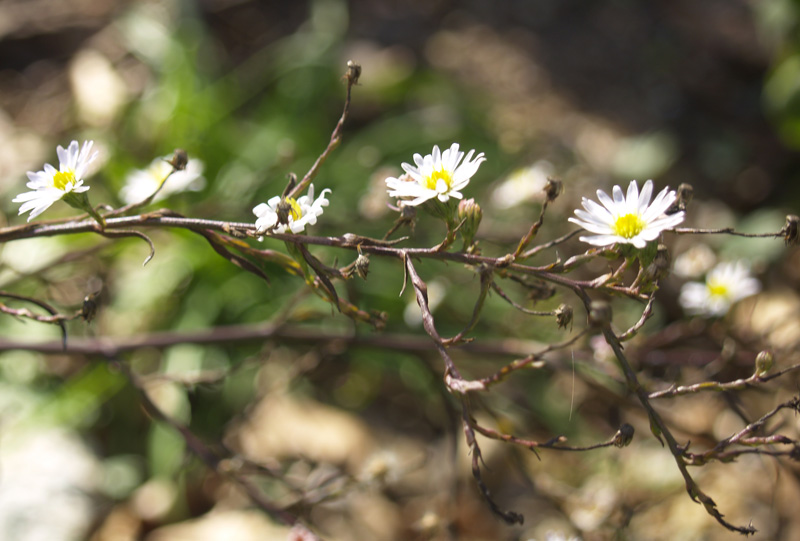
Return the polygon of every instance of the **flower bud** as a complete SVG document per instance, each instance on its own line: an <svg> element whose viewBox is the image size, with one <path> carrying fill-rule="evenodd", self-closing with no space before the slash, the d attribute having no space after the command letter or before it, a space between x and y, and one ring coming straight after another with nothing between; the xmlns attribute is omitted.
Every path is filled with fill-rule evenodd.
<svg viewBox="0 0 800 541"><path fill-rule="evenodd" d="M595 300L591 302L588 318L589 324L594 327L602 327L610 324L612 319L612 311L611 306L607 301Z"/></svg>
<svg viewBox="0 0 800 541"><path fill-rule="evenodd" d="M475 202L473 198L461 200L458 205L457 214L458 222L462 224L460 230L466 248L470 246L474 243L474 238L482 218L482 211L479 205Z"/></svg>
<svg viewBox="0 0 800 541"><path fill-rule="evenodd" d="M786 245L797 245L800 241L800 237L798 234L798 225L800 222L800 218L796 215L787 215L785 225L783 231Z"/></svg>
<svg viewBox="0 0 800 541"><path fill-rule="evenodd" d="M761 377L767 374L772 367L774 362L774 354L769 350L763 350L757 354L755 361L755 375Z"/></svg>
<svg viewBox="0 0 800 541"><path fill-rule="evenodd" d="M547 182L544 188L544 191L548 202L553 202L563 191L563 185L562 181L550 178L548 178Z"/></svg>
<svg viewBox="0 0 800 541"><path fill-rule="evenodd" d="M573 309L569 305L565 304L561 304L554 312L556 317L558 328L566 329L567 326L572 326L573 318Z"/></svg>

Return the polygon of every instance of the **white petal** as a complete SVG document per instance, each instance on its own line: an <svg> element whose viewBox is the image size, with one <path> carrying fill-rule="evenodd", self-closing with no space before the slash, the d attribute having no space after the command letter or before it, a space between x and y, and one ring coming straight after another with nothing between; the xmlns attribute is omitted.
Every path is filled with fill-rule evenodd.
<svg viewBox="0 0 800 541"><path fill-rule="evenodd" d="M653 186L652 180L647 180L645 183L639 196L639 215L643 215L647 208L649 204L650 200L652 196Z"/></svg>
<svg viewBox="0 0 800 541"><path fill-rule="evenodd" d="M459 151L459 144L454 142L449 149L449 160L444 164L448 169L452 171L456 169L464 154ZM473 151L470 151L471 154Z"/></svg>
<svg viewBox="0 0 800 541"><path fill-rule="evenodd" d="M485 159L482 153L471 162L466 162L456 169L454 176L454 181L459 182L467 182L477 171L481 164Z"/></svg>
<svg viewBox="0 0 800 541"><path fill-rule="evenodd" d="M613 198L615 205L615 209L620 210L624 209L625 199L622 191L619 185L615 185L612 189Z"/></svg>
<svg viewBox="0 0 800 541"><path fill-rule="evenodd" d="M639 198L639 194L637 182L633 179L629 184L627 191L626 202L626 208L627 212L632 214L634 213L638 214Z"/></svg>
<svg viewBox="0 0 800 541"><path fill-rule="evenodd" d="M685 217L685 213L682 211L672 215L668 215L662 218L656 219L652 221L648 224L648 228L653 228L657 229L661 231L672 228L682 223Z"/></svg>
<svg viewBox="0 0 800 541"><path fill-rule="evenodd" d="M593 224L600 225L607 227L611 227L612 220L601 219L595 215L591 213L581 209L576 209L574 212L576 216L582 220Z"/></svg>
<svg viewBox="0 0 800 541"><path fill-rule="evenodd" d="M612 199L603 191L598 189L596 193L599 200L602 205L609 211L612 216L618 214L616 205Z"/></svg>
<svg viewBox="0 0 800 541"><path fill-rule="evenodd" d="M579 240L596 246L608 246L624 240L619 237L615 235L597 235L599 236L585 237L579 237Z"/></svg>
<svg viewBox="0 0 800 541"><path fill-rule="evenodd" d="M614 217L608 210L592 200L584 198L582 202L585 209L600 222L610 224L614 223Z"/></svg>
<svg viewBox="0 0 800 541"><path fill-rule="evenodd" d="M578 225L584 229L591 232L605 235L614 233L613 231L608 225L602 224L598 224L591 222L583 222L575 218L571 217L567 220Z"/></svg>
<svg viewBox="0 0 800 541"><path fill-rule="evenodd" d="M662 215L676 199L676 194L674 191L670 191L668 187L666 187L659 193L643 215L643 219L646 221L651 221Z"/></svg>
<svg viewBox="0 0 800 541"><path fill-rule="evenodd" d="M407 163L402 163L401 166L404 171L410 175L415 178L417 178L421 175L419 169L414 167Z"/></svg>

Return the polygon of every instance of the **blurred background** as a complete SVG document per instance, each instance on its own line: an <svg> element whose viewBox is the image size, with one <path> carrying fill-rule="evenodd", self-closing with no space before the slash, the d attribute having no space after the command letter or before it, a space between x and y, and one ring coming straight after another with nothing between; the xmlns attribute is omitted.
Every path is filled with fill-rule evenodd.
<svg viewBox="0 0 800 541"><path fill-rule="evenodd" d="M382 0L246 1L3 0L0 4L0 192L3 226L24 223L11 199L24 190L25 173L56 161L55 146L91 138L102 154L89 181L92 203L120 206L127 176L180 147L202 162L202 180L156 204L190 216L249 223L255 205L283 192L290 171L302 176L326 145L343 106L345 63L352 58L364 68L341 144L315 179L316 189L331 188L330 205L310 234L383 236L398 216L388 207L384 178L401 174L400 163L455 141L488 157L465 193L484 208L479 244L487 255L503 255L538 217L546 177L563 179L566 193L554 203L537 240L548 241L570 230L565 218L595 189L653 178L658 188L689 182L696 190L687 225L775 232L800 205L800 63L799 4L790 0L623 0L393 1ZM618 372L600 343L588 339L548 359L548 369L519 374L477 403L481 423L540 441L564 434L576 445L606 440L626 421L639 431L632 447L583 454L527 451L482 440L486 481L500 505L525 514L525 525L508 527L490 514L471 478L457 407L441 385L442 364L422 329L416 304L397 262L373 258L369 278L336 285L357 306L389 315L382 334L337 314L277 265L264 263L271 286L216 256L202 237L179 230L150 231L157 256L144 268L144 243L82 235L16 241L1 247L0 289L40 298L66 311L78 309L87 293L100 292L97 320L69 324L71 338L125 338L153 332L202 330L224 325L265 324L289 306L288 322L306 338L135 349L124 357L159 407L213 446L258 462L278 477L253 475L266 497L300 515L326 539L545 539L558 534L586 539L734 539L687 497L673 460L648 433L647 420L620 385ZM186 453L184 439L144 413L135 389L101 358L8 351L0 353L0 539L174 540L285 539L288 531L257 511L235 486ZM638 367L654 384L748 377L755 351L771 346L785 366L797 362L800 253L773 239L701 238L712 258L749 260L765 291L721 322L686 321L676 298L683 279L671 275L663 285L654 317L630 351L638 352ZM758 527L757 539L798 539L798 467L754 457L692 471L729 520ZM531 319L493 296L473 334L487 346L483 354L460 352L457 361L469 378L487 375L511 360L578 332L586 318L578 310L574 330L559 330L551 319ZM688 397L665 405L664 413L695 446L712 445L796 390L796 376L790 376L766 393ZM463 329L479 291L479 280L470 270L428 261L420 265L443 337ZM58 327L0 318L2 336L39 341L60 339ZM526 289L509 282L504 289L529 307L546 311L575 298L547 290L525 301ZM432 246L444 238L441 223L421 215L407 246ZM624 301L614 308L621 329L638 320L642 306ZM349 262L353 253L316 247L311 251L328 264ZM670 237L673 259L698 244L698 238ZM68 217L74 211L58 202L42 218ZM576 239L558 249L562 258L586 250ZM601 261L580 271L588 279L606 271ZM327 333L356 337L355 343L312 337ZM558 255L552 249L531 262L544 265ZM266 240L259 247L284 251L283 243ZM397 334L403 347L381 347ZM796 434L796 420L781 428Z"/></svg>

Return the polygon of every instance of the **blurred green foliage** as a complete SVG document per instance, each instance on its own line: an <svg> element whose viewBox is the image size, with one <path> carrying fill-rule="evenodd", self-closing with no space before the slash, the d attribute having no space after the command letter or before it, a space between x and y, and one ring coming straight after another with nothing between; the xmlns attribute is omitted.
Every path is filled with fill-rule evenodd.
<svg viewBox="0 0 800 541"><path fill-rule="evenodd" d="M171 18L161 18L134 2L117 22L127 47L150 71L145 88L108 130L86 129L84 135L101 141L113 152L101 173L91 183L93 203L121 204L116 195L130 169L140 167L180 146L205 162L205 190L174 195L162 205L195 217L250 222L254 205L281 193L291 171L302 177L327 144L343 104L347 4L340 0L312 1L308 20L295 32L269 44L242 63L233 66L191 7ZM50 269L37 253L62 254L95 247L100 241L86 235L20 242L20 256L5 248L4 260L19 271L34 272L38 265L23 269L23 259L43 262L39 280L5 276L4 287L14 282L21 293L50 298L59 306L75 310L89 289L103 288L100 318L86 327L81 321L69 324L70 336L123 336L156 331L204 329L220 325L267 322L305 286L301 278L284 273L277 265L263 264L271 285L219 258L197 234L174 230L152 233L157 256L143 268L146 247L137 240L119 240L100 249L97 259L82 259ZM504 155L489 135L482 97L466 90L444 74L424 67L389 66L383 80L375 80L366 65L360 86L354 87L351 117L342 142L315 180L316 189L332 188L331 204L311 234L340 235L349 232L380 238L390 226L396 214L378 212L370 219L358 210L375 172L384 166L399 174L399 163L456 140L464 149L477 148L489 157L469 186L469 195L483 201L491 182L505 174L521 157ZM176 478L185 464L183 440L169 428L142 418L138 398L107 365L65 360L54 370L27 353L11 352L0 355L4 401L26 394L20 415L32 422L53 422L90 433L114 477L110 498L125 498L136 484L150 477ZM236 419L257 396L260 365L271 360L268 348L251 344L208 347L181 345L160 352L142 349L127 356L139 374L169 376L219 371L230 374L219 382L166 386L170 415L189 424L199 436L219 440L232 419ZM425 356L367 349L320 354L318 369L294 384L294 389L352 411L365 412L405 396L430 426L421 430L441 430L447 423L438 371ZM788 142L800 147L800 42L792 32L797 22L797 3L776 0L767 4L787 17L764 15L765 25L784 24L783 51L765 88L765 103ZM403 319L407 304L415 302L409 287L400 297L404 271L397 262L373 258L368 281L338 286L361 308L388 313L387 331L423 333ZM445 301L437 308L442 336L455 335L466 324L479 290L479 277L457 265L426 262L417 268L424 280L445 276ZM514 387L535 418L552 431L590 440L596 436L555 394L546 376L526 374ZM514 311L496 294L488 298L473 337L509 336L549 343L565 336L551 319L534 320ZM367 325L355 325L312 294L300 299L292 320L318 329L352 329L356 333L373 333ZM630 141L628 152L659 172L674 161L674 142L657 134ZM0 318L0 329L6 336L58 338L57 328ZM421 215L413 235L413 244L427 247L442 240L443 224ZM498 213L496 230L528 223L540 213L536 203ZM313 253L329 264L354 254L314 247ZM753 216L754 229L775 230L774 215ZM633 324L641 308L633 303L621 307L621 320ZM509 281L501 285L513 298L524 299L525 290ZM565 300L558 296L536 303L537 310L551 310ZM626 173L643 171L633 158L619 168ZM261 247L284 250L281 242L265 240ZM482 247L491 252L500 241L485 241ZM514 404L500 396L511 416ZM297 347L298 356L311 347ZM727 247L736 252L735 238Z"/></svg>

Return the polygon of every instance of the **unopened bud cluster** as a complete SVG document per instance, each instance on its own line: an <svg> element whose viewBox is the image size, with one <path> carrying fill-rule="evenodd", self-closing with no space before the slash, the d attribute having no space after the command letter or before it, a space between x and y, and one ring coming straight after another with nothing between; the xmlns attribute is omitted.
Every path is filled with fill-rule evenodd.
<svg viewBox="0 0 800 541"><path fill-rule="evenodd" d="M472 245L480 223L482 219L482 211L480 207L473 198L460 200L457 210L457 216L459 224L461 224L460 232L464 241L465 246L468 247Z"/></svg>

